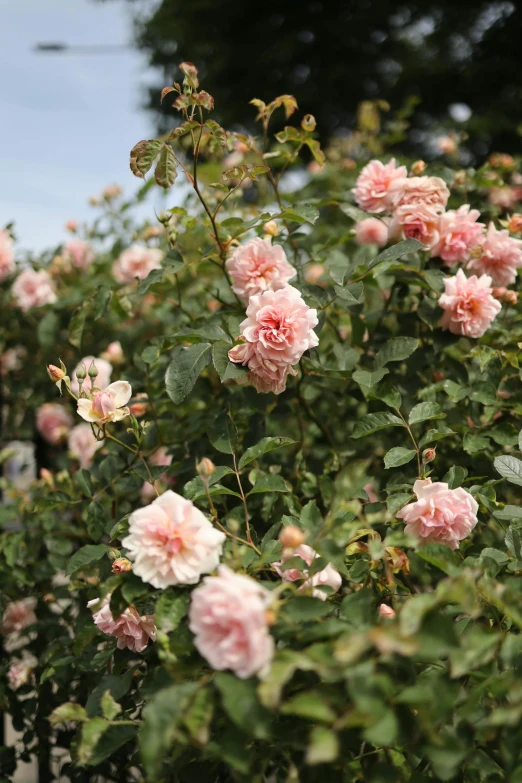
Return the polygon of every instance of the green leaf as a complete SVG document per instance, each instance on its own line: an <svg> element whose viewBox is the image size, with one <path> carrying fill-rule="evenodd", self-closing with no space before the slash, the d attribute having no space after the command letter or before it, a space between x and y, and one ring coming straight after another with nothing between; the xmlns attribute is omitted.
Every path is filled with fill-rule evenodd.
<svg viewBox="0 0 522 783"><path fill-rule="evenodd" d="M80 765L88 765L93 754L95 747L105 731L109 728L110 724L103 718L99 717L88 721L83 724L80 741L78 749L78 761Z"/></svg>
<svg viewBox="0 0 522 783"><path fill-rule="evenodd" d="M509 552L518 560L522 559L521 556L521 542L519 533L514 527L510 527L507 532L505 538L505 542Z"/></svg>
<svg viewBox="0 0 522 783"><path fill-rule="evenodd" d="M404 337L398 337L388 340L381 348L375 358L375 368L377 369L387 364L388 362L403 361L410 357L418 347L419 343L416 338Z"/></svg>
<svg viewBox="0 0 522 783"><path fill-rule="evenodd" d="M362 282L358 282L342 287L338 285L334 286L335 292L339 298L351 305L358 305L362 303L364 299L364 286Z"/></svg>
<svg viewBox="0 0 522 783"><path fill-rule="evenodd" d="M84 302L84 304L76 310L69 324L69 328L68 329L69 335L68 339L70 344L77 348L81 348L82 336L87 316L91 308L91 300L89 299Z"/></svg>
<svg viewBox="0 0 522 783"><path fill-rule="evenodd" d="M397 259L406 254L412 252L425 249L425 246L417 240L413 239L409 239L400 242L386 249L378 255L375 259L371 261L367 268L371 269L383 262Z"/></svg>
<svg viewBox="0 0 522 783"><path fill-rule="evenodd" d="M500 510L494 511L494 516L498 519L502 521L509 521L517 519L522 519L522 508L518 506L511 505L507 504Z"/></svg>
<svg viewBox="0 0 522 783"><path fill-rule="evenodd" d="M280 711L284 714L293 715L314 721L329 723L333 723L336 718L336 714L326 702L324 696L321 692L309 690L295 696L281 706Z"/></svg>
<svg viewBox="0 0 522 783"><path fill-rule="evenodd" d="M169 587L160 597L156 605L155 619L157 627L165 633L169 633L177 628L182 619L187 613L189 605L189 594L185 592L181 592L179 588L173 587Z"/></svg>
<svg viewBox="0 0 522 783"><path fill-rule="evenodd" d="M156 693L143 710L143 721L139 736L139 741L141 756L147 775L153 781L157 781L162 777L161 773L164 759L170 749L175 737L177 727L184 716L188 705L199 687L198 683L186 682L181 684L173 685Z"/></svg>
<svg viewBox="0 0 522 783"><path fill-rule="evenodd" d="M280 492L287 493L289 490L283 478L277 475L267 475L265 476L261 476L256 482L252 490L247 494L249 495L268 492Z"/></svg>
<svg viewBox="0 0 522 783"><path fill-rule="evenodd" d="M314 765L333 762L337 757L339 753L339 741L336 733L326 727L318 726L311 731L308 747L307 747L305 760L308 765Z"/></svg>
<svg viewBox="0 0 522 783"><path fill-rule="evenodd" d="M154 269L149 273L147 277L142 280L139 284L137 288L137 295L144 295L149 289L153 285L157 283L161 283L165 274L165 270L161 268L162 269Z"/></svg>
<svg viewBox="0 0 522 783"><path fill-rule="evenodd" d="M304 223L309 223L313 225L319 217L319 210L309 204L303 203L301 204L295 204L283 210L281 217L283 220L287 220L291 222Z"/></svg>
<svg viewBox="0 0 522 783"><path fill-rule="evenodd" d="M166 189L170 188L173 185L177 175L177 164L174 153L170 145L165 144L160 151L157 164L155 169L154 176L157 184Z"/></svg>
<svg viewBox="0 0 522 783"><path fill-rule="evenodd" d="M219 375L222 382L234 379L242 378L246 376L248 370L239 364L229 361L228 354L231 345L223 341L216 341L212 348L212 356L214 366Z"/></svg>
<svg viewBox="0 0 522 783"><path fill-rule="evenodd" d="M452 466L444 476L443 478L443 482L448 483L450 489L454 489L461 486L466 477L468 473L467 469L463 467L459 466Z"/></svg>
<svg viewBox="0 0 522 783"><path fill-rule="evenodd" d="M446 546L442 544L429 543L421 547L417 550L416 555L427 562L435 566L444 572L450 574L457 566L457 561L454 552Z"/></svg>
<svg viewBox="0 0 522 783"><path fill-rule="evenodd" d="M211 345L207 343L200 343L187 348L179 346L173 351L173 358L167 369L165 380L167 394L175 404L181 403L193 388L201 372L211 361Z"/></svg>
<svg viewBox="0 0 522 783"><path fill-rule="evenodd" d="M208 436L211 443L218 451L228 454L234 454L237 443L237 436L235 428L229 418L226 414L221 414L209 430Z"/></svg>
<svg viewBox="0 0 522 783"><path fill-rule="evenodd" d="M67 702L55 708L49 717L49 720L52 726L69 721L83 722L88 719L86 709L77 703Z"/></svg>
<svg viewBox="0 0 522 783"><path fill-rule="evenodd" d="M188 728L191 737L200 745L206 744L209 740L210 736L210 726L214 711L214 704L215 700L213 690L209 687L197 691L186 710L183 720L184 725Z"/></svg>
<svg viewBox="0 0 522 783"><path fill-rule="evenodd" d="M101 538L104 532L106 523L105 516L102 506L97 502L91 502L87 509L87 530L92 539L96 542Z"/></svg>
<svg viewBox="0 0 522 783"><path fill-rule="evenodd" d="M410 425L416 424L425 421L435 419L443 418L445 415L438 404L433 402L421 402L413 407L410 413L408 421Z"/></svg>
<svg viewBox="0 0 522 783"><path fill-rule="evenodd" d="M398 722L394 712L388 708L375 723L364 731L364 737L367 742L379 747L385 747L393 745L396 740L399 728Z"/></svg>
<svg viewBox="0 0 522 783"><path fill-rule="evenodd" d="M112 291L108 286L103 285L98 288L92 300L93 306L93 316L94 320L97 320L106 314L110 302L112 298Z"/></svg>
<svg viewBox="0 0 522 783"><path fill-rule="evenodd" d="M133 672L130 670L124 675L107 674L102 677L100 681L89 694L86 705L87 714L91 718L100 714L102 710L102 699L105 693L109 692L115 701L120 700L129 690L131 685Z"/></svg>
<svg viewBox="0 0 522 783"><path fill-rule="evenodd" d="M428 444L439 440L449 436L457 434L448 427L442 426L438 429L431 429L426 432L423 436L418 443L419 447L422 448Z"/></svg>
<svg viewBox="0 0 522 783"><path fill-rule="evenodd" d="M38 324L37 329L37 336L39 344L43 347L50 347L54 345L56 341L56 336L59 325L58 315L52 310L51 310L44 315L44 316Z"/></svg>
<svg viewBox="0 0 522 783"><path fill-rule="evenodd" d="M138 725L130 725L116 722L105 729L92 750L86 763L90 766L95 766L100 764L126 743L131 741L136 735L138 731ZM96 721L101 720L97 718Z"/></svg>
<svg viewBox="0 0 522 783"><path fill-rule="evenodd" d="M377 370L371 371L360 369L356 370L352 375L352 379L360 385L369 388L371 388L383 379L383 377L390 372L387 368L382 368Z"/></svg>
<svg viewBox="0 0 522 783"><path fill-rule="evenodd" d="M91 476L90 472L84 469L79 469L74 475L75 480L84 495L90 498L93 494L93 489L91 480Z"/></svg>
<svg viewBox="0 0 522 783"><path fill-rule="evenodd" d="M388 412L377 413L364 415L356 424L352 433L352 438L360 438L391 426L399 426L403 427L404 425L400 418Z"/></svg>
<svg viewBox="0 0 522 783"><path fill-rule="evenodd" d="M522 461L509 455L504 455L494 459L494 466L498 473L512 483L517 485L522 486Z"/></svg>
<svg viewBox="0 0 522 783"><path fill-rule="evenodd" d="M272 716L260 702L256 690L256 680L252 678L247 680L237 678L232 674L224 672L216 672L214 679L215 684L221 695L224 710L237 727L258 739L266 739L270 734L270 727L272 720Z"/></svg>
<svg viewBox="0 0 522 783"><path fill-rule="evenodd" d="M394 468L409 462L415 457L416 451L412 449L408 449L401 447L395 447L390 450L387 453L384 457L384 464L386 469Z"/></svg>
<svg viewBox="0 0 522 783"><path fill-rule="evenodd" d="M298 625L306 622L315 621L331 613L332 609L331 605L321 599L303 595L299 595L289 599L283 606L281 610L283 616L287 621Z"/></svg>
<svg viewBox="0 0 522 783"><path fill-rule="evenodd" d="M86 545L80 548L71 558L68 563L65 574L70 575L79 569L83 567L99 560L109 551L109 547L104 544L98 544L94 545Z"/></svg>
<svg viewBox="0 0 522 783"><path fill-rule="evenodd" d="M121 707L114 699L111 694L110 690L106 690L101 699L100 703L102 711L103 717L110 721L114 719L121 711Z"/></svg>
<svg viewBox="0 0 522 783"><path fill-rule="evenodd" d="M241 469L253 461L259 458L265 454L282 447L295 444L298 441L288 438L279 436L277 437L265 437L254 446L251 447L246 450L239 461L238 468Z"/></svg>

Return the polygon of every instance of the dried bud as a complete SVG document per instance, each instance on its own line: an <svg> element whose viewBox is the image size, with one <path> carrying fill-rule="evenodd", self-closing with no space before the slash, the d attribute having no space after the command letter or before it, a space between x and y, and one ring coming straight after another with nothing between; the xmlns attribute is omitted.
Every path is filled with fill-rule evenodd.
<svg viewBox="0 0 522 783"><path fill-rule="evenodd" d="M426 162L422 160L416 160L411 166L410 172L415 176L421 176L425 170L427 166Z"/></svg>
<svg viewBox="0 0 522 783"><path fill-rule="evenodd" d="M379 607L379 617L383 619L392 619L397 615L394 609L386 604L382 603Z"/></svg>
<svg viewBox="0 0 522 783"><path fill-rule="evenodd" d="M56 383L62 380L66 375L65 371L58 367L54 365L48 365L47 369L49 377L52 381Z"/></svg>
<svg viewBox="0 0 522 783"><path fill-rule="evenodd" d="M313 132L315 129L317 124L314 116L310 114L306 114L302 119L301 124L302 129L308 132Z"/></svg>
<svg viewBox="0 0 522 783"><path fill-rule="evenodd" d="M81 362L79 366L76 370L76 377L80 385L82 384L85 379L87 375L87 371L84 362Z"/></svg>
<svg viewBox="0 0 522 783"><path fill-rule="evenodd" d="M210 478L215 471L215 465L209 458L205 457L197 464L197 471L200 477L204 480Z"/></svg>
<svg viewBox="0 0 522 783"><path fill-rule="evenodd" d="M508 224L508 228L511 233L519 234L522 233L522 214L516 213L511 216Z"/></svg>
<svg viewBox="0 0 522 783"><path fill-rule="evenodd" d="M445 380L445 375L442 371L438 370L433 373L432 377L434 382L436 383Z"/></svg>
<svg viewBox="0 0 522 783"><path fill-rule="evenodd" d="M279 539L284 549L295 549L304 543L304 535L301 529L294 525L284 526L279 535Z"/></svg>
<svg viewBox="0 0 522 783"><path fill-rule="evenodd" d="M91 379L93 386L98 374L98 370L94 361L93 359L89 367L88 373L89 377Z"/></svg>
<svg viewBox="0 0 522 783"><path fill-rule="evenodd" d="M117 548L111 547L108 554L109 558L113 561L117 560L120 556L120 552Z"/></svg>
<svg viewBox="0 0 522 783"><path fill-rule="evenodd" d="M113 561L112 566L112 573L118 573L127 572L132 570L132 565L128 558L120 557Z"/></svg>
<svg viewBox="0 0 522 783"><path fill-rule="evenodd" d="M265 234L275 237L279 235L279 229L277 224L275 220L271 220L266 223L265 224L263 229Z"/></svg>
<svg viewBox="0 0 522 783"><path fill-rule="evenodd" d="M422 461L424 465L425 465L433 461L436 457L436 449L434 448L428 448L423 451L422 456Z"/></svg>

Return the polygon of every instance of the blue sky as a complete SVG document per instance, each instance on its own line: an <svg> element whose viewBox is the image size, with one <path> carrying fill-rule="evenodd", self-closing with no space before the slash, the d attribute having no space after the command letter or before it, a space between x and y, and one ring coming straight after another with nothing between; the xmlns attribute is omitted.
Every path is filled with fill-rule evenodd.
<svg viewBox="0 0 522 783"><path fill-rule="evenodd" d="M157 80L141 55L132 49L112 54L38 54L32 50L36 42L65 42L71 45L127 43L131 40L131 23L128 6L125 2L97 3L88 0L0 0L0 67L3 77L0 87L0 227L13 220L20 248L39 250L62 241L66 236L63 226L67 218L88 219L93 213L87 202L90 195L96 195L105 185L117 182L129 193L139 185L128 168L129 151L136 142L154 132L151 117L140 108L143 86Z"/></svg>

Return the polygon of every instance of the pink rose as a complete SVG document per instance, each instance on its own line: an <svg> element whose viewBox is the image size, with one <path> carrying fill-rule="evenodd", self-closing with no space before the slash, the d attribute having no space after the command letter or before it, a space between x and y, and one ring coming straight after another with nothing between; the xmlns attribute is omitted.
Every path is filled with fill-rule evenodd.
<svg viewBox="0 0 522 783"><path fill-rule="evenodd" d="M305 281L311 284L321 285L320 280L325 274L326 270L324 265L316 263L307 268L304 275Z"/></svg>
<svg viewBox="0 0 522 783"><path fill-rule="evenodd" d="M94 361L98 374L95 380L95 384L96 388L103 390L110 384L113 368L111 364L103 358L98 358L90 355L85 357L78 363L73 372L71 379L71 389L75 395L79 395L79 386L76 374L78 369L83 365L87 373L93 361ZM88 393L92 393L92 384L88 373L82 384L82 390Z"/></svg>
<svg viewBox="0 0 522 783"><path fill-rule="evenodd" d="M277 364L254 354L248 365L249 369L248 379L252 384L258 393L270 393L279 394L285 391L287 379L289 375L296 376L298 372L290 365L285 365Z"/></svg>
<svg viewBox="0 0 522 783"><path fill-rule="evenodd" d="M76 220L74 219L69 219L65 224L65 229L71 233L76 233L76 232L78 228L78 224Z"/></svg>
<svg viewBox="0 0 522 783"><path fill-rule="evenodd" d="M421 203L416 204L406 204L397 208L390 224L389 231L390 238L397 239L401 237L404 239L416 239L428 247L434 246L439 241L439 215L434 207Z"/></svg>
<svg viewBox="0 0 522 783"><path fill-rule="evenodd" d="M80 467L87 470L92 464L95 454L104 444L104 440L97 440L93 434L90 424L85 423L77 425L70 430L68 438L68 449L71 456L79 461Z"/></svg>
<svg viewBox="0 0 522 783"><path fill-rule="evenodd" d="M2 354L0 356L0 375L6 376L7 373L19 370L23 367L24 361L27 355L27 350L23 345L18 345L8 349Z"/></svg>
<svg viewBox="0 0 522 783"><path fill-rule="evenodd" d="M5 608L0 628L2 634L6 635L14 633L19 633L29 626L37 622L37 618L34 611L36 604L36 599L32 598L27 598L9 603Z"/></svg>
<svg viewBox="0 0 522 783"><path fill-rule="evenodd" d="M440 215L438 228L439 234L439 240L431 249L431 257L440 257L448 266L452 267L469 259L472 248L479 244L483 237L484 224L476 222L480 216L480 211L472 209L466 204L455 210L450 210Z"/></svg>
<svg viewBox="0 0 522 783"><path fill-rule="evenodd" d="M439 150L444 154L451 155L457 150L457 145L455 139L450 136L443 136L436 139L436 145Z"/></svg>
<svg viewBox="0 0 522 783"><path fill-rule="evenodd" d="M133 569L134 573L155 587L163 589L170 585L183 584L194 584L198 582L202 574L211 572L217 567L222 551L225 535L214 528L210 521L191 502L170 490L157 497L150 505L132 512L129 519L129 534L121 543L128 551L128 558L134 562Z"/></svg>
<svg viewBox="0 0 522 783"><path fill-rule="evenodd" d="M12 690L17 690L24 685L28 684L33 679L33 672L37 664L37 660L31 655L25 652L21 660L17 660L10 665L7 675L9 686Z"/></svg>
<svg viewBox="0 0 522 783"><path fill-rule="evenodd" d="M125 381L116 381L108 386L105 390L95 392L92 399L86 398L79 398L77 402L77 412L85 421L100 424L119 421L130 414L129 408L126 405L132 395L132 389L129 383Z"/></svg>
<svg viewBox="0 0 522 783"><path fill-rule="evenodd" d="M117 649L123 649L127 648L134 652L141 652L147 647L149 640L156 641L156 629L153 615L147 615L139 616L134 606L129 606L116 621L110 610L110 596L108 596L100 603L100 599L95 599L88 602L87 607L97 609L93 614L93 620L96 626L104 633L117 638Z"/></svg>
<svg viewBox="0 0 522 783"><path fill-rule="evenodd" d="M147 277L152 270L161 268L161 261L163 257L163 252L156 248L149 248L134 244L126 250L122 252L118 259L113 263L113 274L115 279L121 283L132 283L137 277L141 280Z"/></svg>
<svg viewBox="0 0 522 783"><path fill-rule="evenodd" d="M120 341L112 341L107 347L101 354L101 358L112 365L117 364L121 364L124 359L123 350ZM109 376L109 382L110 380L110 374Z"/></svg>
<svg viewBox="0 0 522 783"><path fill-rule="evenodd" d="M15 257L12 238L7 230L0 230L0 282L1 282L14 272L16 266L15 263Z"/></svg>
<svg viewBox="0 0 522 783"><path fill-rule="evenodd" d="M440 213L445 209L450 195L447 186L441 178L430 176L421 176L394 180L392 190L397 197L396 207L419 205L423 205L430 208L435 212Z"/></svg>
<svg viewBox="0 0 522 783"><path fill-rule="evenodd" d="M71 239L64 247L64 254L74 267L84 270L91 264L94 259L94 254L89 242L78 239Z"/></svg>
<svg viewBox="0 0 522 783"><path fill-rule="evenodd" d="M480 274L486 274L490 276L494 285L499 286L507 286L515 282L518 268L522 267L522 240L510 236L508 230L504 229L497 230L492 221L489 225L485 240L482 243L482 251L480 256L471 260L467 265L467 269Z"/></svg>
<svg viewBox="0 0 522 783"><path fill-rule="evenodd" d="M397 615L394 609L388 605L384 603L379 605L379 617L382 619L392 619Z"/></svg>
<svg viewBox="0 0 522 783"><path fill-rule="evenodd" d="M360 245L374 244L379 247L383 247L387 244L388 238L388 229L385 223L377 218L367 218L358 222L355 227L356 234L355 241Z"/></svg>
<svg viewBox="0 0 522 783"><path fill-rule="evenodd" d="M57 298L53 286L52 281L48 273L44 270L36 271L30 267L20 273L13 284L12 291L14 297L18 305L24 312L36 307L39 307L56 302Z"/></svg>
<svg viewBox="0 0 522 783"><path fill-rule="evenodd" d="M472 495L463 488L449 489L448 484L441 482L432 483L430 478L416 481L413 488L417 501L406 505L396 516L406 522L405 532L417 538L420 543L432 542L445 544L452 550L459 548L459 542L469 535L478 523L477 517L478 505Z"/></svg>
<svg viewBox="0 0 522 783"><path fill-rule="evenodd" d="M166 447L162 447L148 457L149 464L155 466L162 466L169 467L172 462L172 455L168 455ZM153 485L149 482L144 482L140 491L140 494L142 501L148 504L158 496ZM160 477L159 481L166 483L170 480L169 479L164 472Z"/></svg>
<svg viewBox="0 0 522 783"><path fill-rule="evenodd" d="M273 563L275 570L282 579L283 582L292 582L305 579L299 590L305 592L311 592L312 596L325 601L329 594L321 589L315 589L321 586L326 586L330 587L332 592L336 592L340 589L342 582L342 578L338 571L329 563L325 568L309 577L309 570L305 567L297 567L284 570L281 567L286 561L295 556L300 558L310 567L315 558L320 556L310 546L303 544L296 548L283 550L282 561Z"/></svg>
<svg viewBox="0 0 522 783"><path fill-rule="evenodd" d="M504 186L502 187L492 187L489 192L488 196L488 200L491 205L505 211L511 211L520 200L521 194L520 188L516 188L508 186Z"/></svg>
<svg viewBox="0 0 522 783"><path fill-rule="evenodd" d="M36 415L36 422L37 430L49 444L56 445L62 442L66 437L73 424L72 417L66 408L57 403L44 403L38 409Z"/></svg>
<svg viewBox="0 0 522 783"><path fill-rule="evenodd" d="M502 309L501 304L492 296L491 279L488 275L482 275L479 279L474 275L468 278L461 269L455 276L444 279L445 292L439 299L439 304L445 311L440 321L440 325L443 329L447 329L454 334L475 338L482 336Z"/></svg>
<svg viewBox="0 0 522 783"><path fill-rule="evenodd" d="M296 274L296 270L288 263L284 249L279 245L272 245L270 237L265 239L257 238L251 240L244 245L237 247L226 262L226 268L231 279L233 292L246 303L250 296L260 294L267 290L277 290L283 288Z"/></svg>
<svg viewBox="0 0 522 783"><path fill-rule="evenodd" d="M391 211L395 206L398 196L398 191L391 188L397 180L402 180L407 177L407 170L405 166L397 167L395 159L391 159L388 163L384 164L377 160L372 160L362 169L356 182L356 186L353 192L358 205L366 211L376 213Z"/></svg>
<svg viewBox="0 0 522 783"><path fill-rule="evenodd" d="M271 593L252 579L235 573L222 564L218 570L218 576L205 578L202 585L193 591L189 613L189 626L195 637L194 643L202 657L216 670L231 669L241 680L256 675L263 676L268 672L274 653L274 641L268 630L267 609L272 601Z"/></svg>

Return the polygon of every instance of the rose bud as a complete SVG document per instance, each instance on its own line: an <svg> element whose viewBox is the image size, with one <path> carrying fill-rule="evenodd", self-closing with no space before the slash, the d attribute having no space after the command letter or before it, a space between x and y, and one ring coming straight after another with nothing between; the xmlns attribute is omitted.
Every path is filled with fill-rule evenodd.
<svg viewBox="0 0 522 783"><path fill-rule="evenodd" d="M54 365L48 365L47 368L48 374L51 380L56 383L62 380L65 376L65 372L60 368Z"/></svg>
<svg viewBox="0 0 522 783"><path fill-rule="evenodd" d="M511 216L508 224L508 228L511 233L519 234L522 233L522 214L516 213Z"/></svg>
<svg viewBox="0 0 522 783"><path fill-rule="evenodd" d="M275 220L270 220L265 224L263 229L264 233L270 236L278 236L279 232L278 226Z"/></svg>
<svg viewBox="0 0 522 783"><path fill-rule="evenodd" d="M379 617L383 619L392 619L397 615L394 609L386 604L382 603L379 607Z"/></svg>
<svg viewBox="0 0 522 783"><path fill-rule="evenodd" d="M498 301L514 305L518 302L518 294L515 290L510 290L504 287L494 287L492 291L493 295Z"/></svg>
<svg viewBox="0 0 522 783"><path fill-rule="evenodd" d="M314 116L310 114L306 114L302 119L301 124L302 129L308 132L313 132L315 129L317 124Z"/></svg>
<svg viewBox="0 0 522 783"><path fill-rule="evenodd" d="M422 160L416 160L411 166L411 173L415 176L421 176L425 170L427 166L426 162Z"/></svg>
<svg viewBox="0 0 522 783"><path fill-rule="evenodd" d="M215 465L209 458L205 457L197 464L197 471L200 477L204 480L210 478L215 471Z"/></svg>
<svg viewBox="0 0 522 783"><path fill-rule="evenodd" d="M112 566L112 573L118 573L127 572L132 570L132 565L128 558L120 557L113 561Z"/></svg>
<svg viewBox="0 0 522 783"><path fill-rule="evenodd" d="M434 448L428 448L423 451L422 456L422 460L425 465L433 461L436 457L436 449Z"/></svg>
<svg viewBox="0 0 522 783"><path fill-rule="evenodd" d="M302 545L305 539L301 529L294 525L288 525L282 529L279 535L279 539L284 549L294 549Z"/></svg>
<svg viewBox="0 0 522 783"><path fill-rule="evenodd" d="M444 380L445 380L445 375L442 371L438 370L433 373L432 377L434 382L440 382Z"/></svg>
<svg viewBox="0 0 522 783"><path fill-rule="evenodd" d="M91 381L91 386L94 386L95 382L96 379L99 373L95 363L93 359L90 365L88 370L88 374Z"/></svg>
<svg viewBox="0 0 522 783"><path fill-rule="evenodd" d="M135 401L129 407L130 413L136 417L140 417L144 415L147 411L149 406L148 399L148 395L145 393L140 393L135 396Z"/></svg>
<svg viewBox="0 0 522 783"><path fill-rule="evenodd" d="M108 555L110 559L110 560L114 561L120 558L120 552L117 548L111 547L109 550Z"/></svg>
<svg viewBox="0 0 522 783"><path fill-rule="evenodd" d="M467 178L467 174L465 170L461 170L457 172L456 171L453 182L454 185L464 185L464 182L465 184Z"/></svg>

